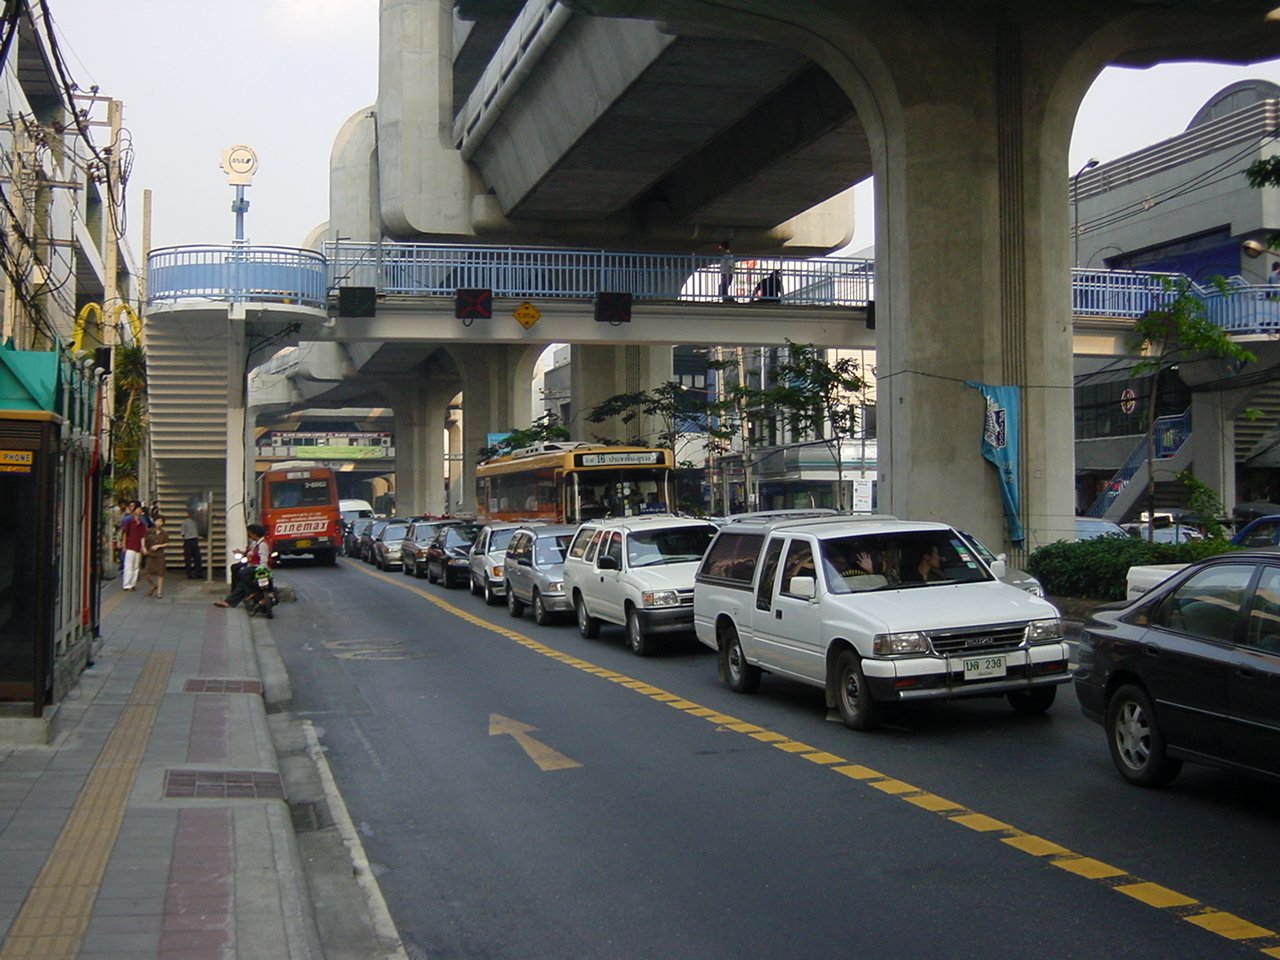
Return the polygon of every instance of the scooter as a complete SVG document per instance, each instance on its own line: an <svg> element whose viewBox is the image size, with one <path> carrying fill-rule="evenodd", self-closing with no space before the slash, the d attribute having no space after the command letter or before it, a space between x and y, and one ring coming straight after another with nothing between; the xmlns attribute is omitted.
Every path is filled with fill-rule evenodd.
<svg viewBox="0 0 1280 960"><path fill-rule="evenodd" d="M273 608L278 602L278 595L270 568L264 565L253 568L250 588L244 599L244 606L249 616L261 612L268 618L273 618ZM240 567L244 565L244 556L238 552L234 555Z"/></svg>

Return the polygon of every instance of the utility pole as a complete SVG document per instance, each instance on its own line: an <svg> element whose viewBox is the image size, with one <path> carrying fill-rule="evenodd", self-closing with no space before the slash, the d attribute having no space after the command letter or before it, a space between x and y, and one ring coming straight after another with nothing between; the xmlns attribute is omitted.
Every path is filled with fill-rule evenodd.
<svg viewBox="0 0 1280 960"><path fill-rule="evenodd" d="M104 345L115 346L117 339L112 313L118 302L118 260L120 236L117 230L121 204L116 203L119 189L119 142L123 108L122 101L108 100L109 143L102 151L106 161L105 181L107 194L105 206L107 214L104 220L103 252L104 268L104 289L102 307L103 334L102 339Z"/></svg>

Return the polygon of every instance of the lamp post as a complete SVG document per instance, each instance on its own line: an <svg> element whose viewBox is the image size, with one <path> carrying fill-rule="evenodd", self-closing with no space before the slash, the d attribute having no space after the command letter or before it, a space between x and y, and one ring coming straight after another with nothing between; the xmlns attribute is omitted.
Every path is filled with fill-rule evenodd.
<svg viewBox="0 0 1280 960"><path fill-rule="evenodd" d="M1078 188L1079 177L1086 171L1095 167L1100 163L1099 159L1095 157L1088 160L1074 175L1071 182L1071 195L1074 221L1073 226L1073 267L1079 267L1079 238L1080 234L1079 219Z"/></svg>

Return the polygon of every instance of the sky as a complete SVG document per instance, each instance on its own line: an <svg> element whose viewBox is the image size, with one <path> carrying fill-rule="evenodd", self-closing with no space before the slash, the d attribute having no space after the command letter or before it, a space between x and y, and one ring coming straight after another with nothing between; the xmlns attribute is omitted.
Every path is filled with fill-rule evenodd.
<svg viewBox="0 0 1280 960"><path fill-rule="evenodd" d="M124 125L131 135L135 157L128 188L128 229L135 256L141 256L142 189L152 191L152 246L229 243L234 238L233 190L219 167L222 149L248 143L257 153L260 168L246 194L250 202L245 234L254 244L300 246L309 232L327 219L329 155L338 129L353 113L373 105L377 95L377 0L219 0L217 4L193 0L46 0L74 81L84 90L93 84L124 103ZM1233 81L1256 77L1280 83L1280 60L1246 67L1199 64L1164 65L1144 70L1108 68L1094 84L1079 110L1066 177L1095 157L1104 162L1180 133L1209 96ZM869 184L856 190L854 251L873 243L873 208Z"/></svg>

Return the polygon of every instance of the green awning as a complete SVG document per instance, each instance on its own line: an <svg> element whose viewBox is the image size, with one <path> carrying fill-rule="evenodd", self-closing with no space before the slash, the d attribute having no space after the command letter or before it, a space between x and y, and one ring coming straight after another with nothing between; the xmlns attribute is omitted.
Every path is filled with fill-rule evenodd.
<svg viewBox="0 0 1280 960"><path fill-rule="evenodd" d="M15 350L11 348L0 348L0 410L41 410L51 412L56 412L59 372L59 354L51 351L36 352Z"/></svg>

